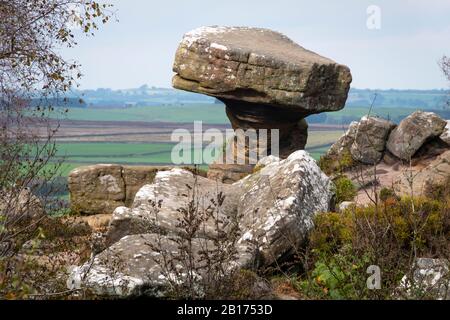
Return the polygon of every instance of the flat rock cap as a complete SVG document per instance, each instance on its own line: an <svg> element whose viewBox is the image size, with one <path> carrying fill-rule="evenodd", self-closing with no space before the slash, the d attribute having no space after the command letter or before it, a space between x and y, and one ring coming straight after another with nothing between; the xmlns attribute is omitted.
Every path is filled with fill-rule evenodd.
<svg viewBox="0 0 450 320"><path fill-rule="evenodd" d="M352 78L349 68L319 55L300 46L280 33L267 29L244 27L225 27L213 26L199 28L185 34L177 50L173 69L176 74L173 80L173 87L180 89L205 94L219 98L230 99L296 109L308 114L343 109Z"/></svg>

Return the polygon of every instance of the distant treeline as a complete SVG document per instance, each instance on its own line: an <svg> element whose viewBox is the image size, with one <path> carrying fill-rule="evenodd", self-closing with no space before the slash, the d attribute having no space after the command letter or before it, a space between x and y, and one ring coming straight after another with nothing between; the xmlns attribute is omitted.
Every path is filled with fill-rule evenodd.
<svg viewBox="0 0 450 320"><path fill-rule="evenodd" d="M308 123L323 124L335 124L344 125L361 119L361 117L368 114L369 108L364 108L349 107L337 112L330 112L313 115L307 118ZM444 119L450 119L450 109L442 109L438 110L423 108L374 108L371 113L373 115L388 119L396 123L398 123L410 114L417 110L424 110L434 112Z"/></svg>
<svg viewBox="0 0 450 320"><path fill-rule="evenodd" d="M370 106L376 94L375 106L383 108L409 108L432 109L442 109L448 97L448 90L442 90L384 90L358 89L352 88L349 93L346 105L348 107L359 107Z"/></svg>
<svg viewBox="0 0 450 320"><path fill-rule="evenodd" d="M103 88L84 90L73 90L67 96L68 102L63 105L70 107L117 108L124 108L136 106L143 106L170 105L175 106L188 104L211 103L216 103L216 99L208 96L174 89L151 87L144 85L138 88L115 90L108 88ZM448 91L442 89L438 90L383 90L361 89L351 88L346 103L346 107L367 107L371 105L375 95L377 96L375 105L380 108L409 108L432 109L438 110L444 107ZM82 99L84 103L77 103L78 99Z"/></svg>
<svg viewBox="0 0 450 320"><path fill-rule="evenodd" d="M87 105L85 101L84 101L80 98L75 98L69 97L63 98L57 97L59 98L39 98L31 99L30 104L31 107L43 106L47 107L48 106L58 107L75 108L83 108L87 107Z"/></svg>

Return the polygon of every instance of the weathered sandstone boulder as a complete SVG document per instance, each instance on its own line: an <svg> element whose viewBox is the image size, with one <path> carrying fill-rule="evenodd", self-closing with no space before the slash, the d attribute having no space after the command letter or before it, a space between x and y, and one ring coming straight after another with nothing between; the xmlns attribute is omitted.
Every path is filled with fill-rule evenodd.
<svg viewBox="0 0 450 320"><path fill-rule="evenodd" d="M144 185L152 182L157 172L163 170L170 170L170 167L148 166L131 166L111 164L99 164L80 167L71 171L68 178L68 184L70 195L70 200L71 210L75 213L91 215L98 214L111 214L118 206L130 206L133 202L134 197L137 191Z"/></svg>
<svg viewBox="0 0 450 320"><path fill-rule="evenodd" d="M450 150L440 155L422 169L412 170L405 169L394 182L393 186L397 194L406 195L411 195L411 191L415 195L436 196L446 191L450 184Z"/></svg>
<svg viewBox="0 0 450 320"><path fill-rule="evenodd" d="M351 81L351 75L348 67L338 64L331 60L303 48L282 34L267 29L240 27L216 27L199 28L185 34L177 50L173 68L176 73L173 83L176 88L212 95L220 99L228 99L255 103L254 108L266 105L278 106L284 109L291 107L304 115L327 111L339 110L344 106ZM254 114L255 119L260 115Z"/></svg>
<svg viewBox="0 0 450 320"><path fill-rule="evenodd" d="M438 137L443 133L447 123L437 115L431 112L416 111L412 114L400 122L399 126L392 131L387 142L387 147L389 151L397 157L403 160L409 161L422 146L424 143L433 138Z"/></svg>
<svg viewBox="0 0 450 320"><path fill-rule="evenodd" d="M175 269L179 276L168 274L163 260L162 253L168 254L180 250L180 238L174 237L168 237L153 233L126 236L96 256L92 261L81 266L73 268L67 281L68 289L87 289L95 294L103 296L117 296L124 297L144 295L159 298L167 297L170 287L170 281L183 281L183 276L186 277L185 265L178 263ZM192 251L197 262L200 258L201 251L207 246L214 247L213 241L204 239L192 239ZM250 259L250 254L246 252L246 248L239 248L240 254L233 267L246 266ZM199 282L203 274L197 274ZM157 244L158 250L153 249ZM174 279L168 279L171 275Z"/></svg>
<svg viewBox="0 0 450 320"><path fill-rule="evenodd" d="M302 245L313 226L313 219L316 213L329 211L333 207L334 187L330 179L320 170L315 161L304 151L296 151L286 159L277 161L274 157L269 161L262 161L261 169L234 184L240 191L238 210L238 215L242 216L241 227L244 232L241 241L251 241L258 244L260 257L265 265L270 265L291 254Z"/></svg>
<svg viewBox="0 0 450 320"><path fill-rule="evenodd" d="M185 34L176 53L173 69L176 74L173 79L173 87L180 89L205 94L215 97L225 103L227 115L234 129L279 129L280 157L285 158L294 151L304 149L307 137L307 125L303 118L309 115L327 111L337 111L344 107L351 81L351 76L349 68L308 50L300 46L282 34L266 29L242 27L221 27L216 26L199 28ZM227 165L214 167L213 176L220 179L219 170L226 171ZM262 148L271 154L270 142ZM231 150L235 150L234 139L230 142ZM224 173L223 181L229 179ZM246 163L255 165L247 159Z"/></svg>
<svg viewBox="0 0 450 320"><path fill-rule="evenodd" d="M347 130L344 135L341 136L330 148L327 152L325 156L331 158L339 157L341 155L346 152L350 153L350 149L355 140L356 135L359 123L360 122L354 121L352 122L351 122Z"/></svg>
<svg viewBox="0 0 450 320"><path fill-rule="evenodd" d="M157 232L167 234L182 234L183 230L178 226L183 216L179 209L188 208L195 197L203 199L196 207L196 211L214 210L213 202L217 200L217 194L222 193L227 195L220 209L221 220L225 221L229 217L235 216L235 205L230 185L224 184L219 184L212 180L200 176L196 176L191 172L177 167L169 171L158 171L152 184L145 185L136 193L132 207L118 207L114 211L106 237L107 246L128 235ZM204 222L205 230L200 230L200 235L207 237L214 232L214 222L211 218Z"/></svg>
<svg viewBox="0 0 450 320"><path fill-rule="evenodd" d="M434 197L446 192L450 178L450 166L448 169L448 163L450 159L450 145L443 140L445 133L438 136L446 122L433 113L422 112L418 111L403 120L397 128L391 121L373 117L364 117L358 122L352 122L347 131L337 142L332 145L322 159L323 168L328 174L343 173L358 186L356 200L358 204L366 204L371 202L370 197L375 198L373 185L376 184L379 191L382 187L393 188L398 196L411 196L411 180L413 184L413 192L415 196L425 195ZM411 161L405 161L392 153L389 149L389 141L391 145L391 149L400 150L407 145L415 147L407 150L411 156ZM398 146L392 147L395 140ZM377 165L375 172L373 163Z"/></svg>
<svg viewBox="0 0 450 320"><path fill-rule="evenodd" d="M28 188L24 188L17 191L0 191L0 219L6 226L10 223L16 224L18 223L35 220L36 220L46 215L40 199L36 196Z"/></svg>
<svg viewBox="0 0 450 320"><path fill-rule="evenodd" d="M446 125L443 133L441 134L440 139L446 143L450 145L450 120L446 120L447 124Z"/></svg>
<svg viewBox="0 0 450 320"><path fill-rule="evenodd" d="M365 116L359 121L356 134L350 150L353 160L366 164L374 164L379 162L382 158L386 145L386 141L391 131L396 125L392 122L381 118L373 117L367 117Z"/></svg>
<svg viewBox="0 0 450 320"><path fill-rule="evenodd" d="M160 296L164 294L168 284L157 258L160 251L154 248L162 246L171 252L179 250L179 240L186 237L186 231L182 224L186 217L186 210L194 210L194 217L203 217L202 213L207 213L201 228L194 234L193 248L215 248L219 234L216 223L220 220L220 232L236 231L232 226L239 226L239 231L236 244L237 258L229 267L236 268L262 267L271 265L296 251L304 242L307 234L313 226L313 218L316 213L330 210L334 193L332 181L321 172L316 163L305 151L297 151L284 160L269 157L262 160L257 171L238 182L231 185L195 176L191 172L181 169L158 172L152 184L143 186L136 195L131 208L120 207L115 210L108 234L108 248L95 257L92 264L88 263L73 270L68 282L69 288L87 287L98 293L124 296L144 293L153 296ZM122 263L113 263L111 256L115 256ZM208 214L214 214L215 219L210 220Z"/></svg>
<svg viewBox="0 0 450 320"><path fill-rule="evenodd" d="M253 168L253 165L225 164L214 163L209 165L208 172L207 174L208 178L223 183L231 184L243 178L252 172Z"/></svg>
<svg viewBox="0 0 450 320"><path fill-rule="evenodd" d="M70 199L71 209L73 212L86 214L109 213L113 211L117 206L124 205L125 199L125 186L122 174L122 165L99 164L90 166L77 168L71 171L68 178L68 184L70 195Z"/></svg>
<svg viewBox="0 0 450 320"><path fill-rule="evenodd" d="M352 164L351 146L353 145L357 132L359 122L353 120L350 124L347 130L329 149L325 154L321 157L322 167L326 172L327 174L331 174L337 171L341 171L345 167Z"/></svg>

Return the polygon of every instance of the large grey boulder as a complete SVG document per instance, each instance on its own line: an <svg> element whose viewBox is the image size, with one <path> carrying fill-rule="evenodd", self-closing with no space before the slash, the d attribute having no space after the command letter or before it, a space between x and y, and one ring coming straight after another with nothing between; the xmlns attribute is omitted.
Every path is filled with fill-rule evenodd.
<svg viewBox="0 0 450 320"><path fill-rule="evenodd" d="M450 289L449 266L448 260L443 259L421 258L417 258L414 264L411 276L405 275L402 279L400 285L401 289L405 290L409 297L417 299L430 298L442 300L450 300Z"/></svg>
<svg viewBox="0 0 450 320"><path fill-rule="evenodd" d="M170 251L176 251L176 243L173 239L186 239L186 231L180 223L186 217L181 210L186 209L194 210L192 217L205 217L201 228L194 233L194 245L203 248L207 247L212 248L217 245L217 239L227 233L236 231L235 226L239 227L236 240L236 261L230 262L230 268L266 267L292 254L303 245L307 235L313 226L313 219L316 213L329 211L334 194L332 182L319 168L314 160L304 151L297 151L284 160L272 156L262 160L256 172L236 183L229 185L195 176L190 172L182 169L158 172L152 184L143 186L136 195L132 208L120 207L115 210L108 232L108 242L109 248L95 257L90 267L86 264L71 271L69 287L85 286L103 294L130 295L142 293L148 287L147 294L157 296L168 283L160 264L150 257L157 255L153 247L161 244ZM108 259L102 258L112 255L118 255L123 264L116 270L112 270ZM121 292L116 292L116 283L127 283L122 286ZM209 211L216 218L210 220ZM226 196L221 201L217 194ZM113 271L119 275L115 279ZM146 239L143 245L142 237Z"/></svg>
<svg viewBox="0 0 450 320"><path fill-rule="evenodd" d="M334 194L334 186L330 179L323 173L306 151L296 151L286 159L277 161L274 157L269 161L262 161L260 170L233 185L241 190L241 197L239 198L238 213L242 217L241 226L244 231L241 241L250 241L259 247L259 253L264 265L270 265L282 258L291 254L303 244L309 232L313 227L313 220L316 213L330 211Z"/></svg>
<svg viewBox="0 0 450 320"><path fill-rule="evenodd" d="M330 147L325 156L331 158L336 158L346 152L350 153L350 149L355 140L356 135L357 133L359 122L355 121L354 121L352 122L351 122L346 132Z"/></svg>
<svg viewBox="0 0 450 320"><path fill-rule="evenodd" d="M392 129L396 126L393 122L377 117L369 117L365 116L359 121L354 139L350 149L351 154L353 159L365 164L374 164L379 162L382 158L386 145L386 141Z"/></svg>
<svg viewBox="0 0 450 320"><path fill-rule="evenodd" d="M97 255L90 261L81 266L72 268L67 283L67 287L72 290L81 288L90 290L91 293L102 296L115 296L124 297L144 295L159 298L166 297L172 284L185 280L188 268L188 262L182 259L178 260L181 255L176 254L180 249L181 238L175 237L168 237L153 233L126 236ZM192 256L198 264L203 250L207 247L212 248L214 245L212 241L204 239L193 239L191 244ZM238 248L241 253L238 260L225 267L234 268L245 266L250 258L250 254L246 252L246 248ZM176 264L173 269L169 262L166 265L164 258ZM193 273L200 282L202 275L202 274ZM170 254L177 258L170 260Z"/></svg>
<svg viewBox="0 0 450 320"><path fill-rule="evenodd" d="M114 210L106 237L107 246L128 235L155 232L167 234L178 234L183 232L178 226L183 215L180 209L188 208L192 203L193 199L201 199L194 210L201 212L208 210L212 211L215 209L213 205L219 192L227 195L221 206L219 214L222 220L226 221L228 217L233 217L236 213L236 206L233 202L231 186L226 184L220 184L215 181L199 176L195 176L192 172L179 168L174 168L167 171L158 171L152 184L145 185L136 193L132 207L119 207ZM201 235L206 237L214 232L214 222L211 218L204 222L205 229L200 231Z"/></svg>
<svg viewBox="0 0 450 320"><path fill-rule="evenodd" d="M388 140L387 145L388 150L397 157L403 160L409 161L422 146L424 143L433 138L438 137L443 133L447 122L434 113L430 112L417 111L412 114L400 122L400 123L391 133Z"/></svg>

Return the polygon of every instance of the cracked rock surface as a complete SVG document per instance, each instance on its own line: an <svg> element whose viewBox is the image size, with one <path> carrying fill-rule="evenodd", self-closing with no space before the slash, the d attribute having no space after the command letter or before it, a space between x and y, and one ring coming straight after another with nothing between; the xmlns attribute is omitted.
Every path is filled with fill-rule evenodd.
<svg viewBox="0 0 450 320"><path fill-rule="evenodd" d="M86 264L73 268L68 281L68 288L87 288L101 295L127 296L144 294L152 296L162 296L168 288L167 274L163 270L158 260L159 252L179 252L180 244L176 239L185 239L186 235L182 223L185 217L183 210L192 205L191 199L195 199L195 206L197 214L211 210L218 220L205 219L202 226L193 238L194 254L201 254L201 250L207 248L214 250L219 232L226 234L236 222L239 227L235 244L237 259L228 264L230 268L264 268L291 255L304 244L307 234L313 227L313 220L316 213L329 211L334 197L334 190L332 182L319 168L306 151L297 151L284 160L271 156L263 159L258 165L260 169L253 174L233 184L225 184L201 177L195 177L191 172L179 168L157 172L153 183L142 187L137 194L131 208L125 207L116 208L109 226L107 248ZM219 202L211 199L217 198L217 194L223 194L225 198L221 205L214 209ZM219 231L214 223L220 219Z"/></svg>

